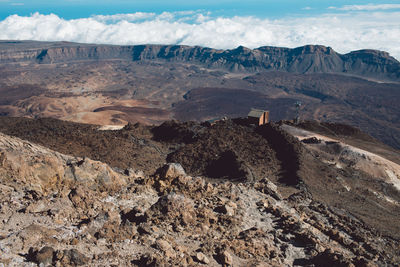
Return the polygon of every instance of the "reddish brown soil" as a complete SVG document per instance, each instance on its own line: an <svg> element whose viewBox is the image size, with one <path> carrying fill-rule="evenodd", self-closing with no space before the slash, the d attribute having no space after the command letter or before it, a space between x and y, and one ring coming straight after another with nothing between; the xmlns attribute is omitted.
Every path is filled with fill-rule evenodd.
<svg viewBox="0 0 400 267"><path fill-rule="evenodd" d="M95 160L100 160L112 166L124 169L129 168L139 169L149 173L152 173L165 162L165 156L162 155L165 149L160 143L154 143L151 139L152 135L149 130L150 128L139 124L128 127L124 130L118 131L98 131L99 126L68 122L47 118L33 120L25 118L18 118L0 117L0 131L12 135L37 143L63 153L81 157L85 156Z"/></svg>
<svg viewBox="0 0 400 267"><path fill-rule="evenodd" d="M159 108L139 107L129 107L118 105L116 106L107 106L95 109L93 112L110 111L117 111L122 113L113 115L113 119L117 120L121 119L125 121L132 122L143 121L147 123L151 122L154 124L158 124L170 118L170 112Z"/></svg>
<svg viewBox="0 0 400 267"><path fill-rule="evenodd" d="M190 173L194 175L201 175L216 178L245 179L251 181L260 178L277 176L280 169L279 162L276 157L276 153L271 147L270 143L260 135L255 133L253 128L235 124L233 121L219 121L214 126L205 127L196 133L196 136L192 142L170 154L167 159L170 162L180 162L185 169Z"/></svg>
<svg viewBox="0 0 400 267"><path fill-rule="evenodd" d="M16 101L22 99L28 98L32 96L38 95L44 92L45 90L37 85L23 84L12 86L8 86L1 84L0 85L0 96L1 94L0 102L0 106L13 104Z"/></svg>

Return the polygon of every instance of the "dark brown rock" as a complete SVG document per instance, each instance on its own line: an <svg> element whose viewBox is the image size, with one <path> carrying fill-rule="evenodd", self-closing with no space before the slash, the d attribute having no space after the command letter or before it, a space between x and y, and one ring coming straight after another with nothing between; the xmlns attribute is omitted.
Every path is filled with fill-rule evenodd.
<svg viewBox="0 0 400 267"><path fill-rule="evenodd" d="M54 249L51 247L46 246L44 247L38 251L34 257L35 257L35 262L39 264L43 264L45 266L51 266L53 261Z"/></svg>
<svg viewBox="0 0 400 267"><path fill-rule="evenodd" d="M57 261L59 261L62 265L79 266L87 264L89 260L85 255L81 253L76 249L69 249L71 250L66 250L58 252L57 255Z"/></svg>
<svg viewBox="0 0 400 267"><path fill-rule="evenodd" d="M184 196L179 194L172 193L167 195L163 196L146 212L145 216L148 221L158 222L171 221L177 222L183 225L188 225L194 223L196 218L196 214L193 205L193 200Z"/></svg>

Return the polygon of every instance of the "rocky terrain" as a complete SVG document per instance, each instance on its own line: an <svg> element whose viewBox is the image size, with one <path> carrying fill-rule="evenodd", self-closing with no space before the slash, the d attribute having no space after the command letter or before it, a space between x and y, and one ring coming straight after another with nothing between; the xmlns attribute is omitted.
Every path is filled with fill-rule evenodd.
<svg viewBox="0 0 400 267"><path fill-rule="evenodd" d="M6 266L267 266L399 266L400 230L398 222L400 211L400 153L353 127L332 123L304 122L299 125L284 122L257 127L249 125L242 119L219 121L214 124L190 122L182 123L170 121L157 126L130 124L119 130L100 130L99 126L80 124L50 119L1 118L0 126L0 200L0 263Z"/></svg>
<svg viewBox="0 0 400 267"><path fill-rule="evenodd" d="M147 45L137 46L119 46L57 42L11 41L0 41L0 116L39 118L50 117L70 121L103 125L122 125L139 122L143 124L158 125L167 120L174 119L182 121L201 121L224 117L234 118L246 116L251 108L269 109L273 121L294 119L295 113L294 102L302 101L301 118L351 124L393 147L400 148L400 111L396 100L400 98L399 81L400 63L383 51L367 50L355 51L344 55L336 53L332 48L316 45L310 45L293 49L272 47L262 47L255 49L240 47L230 50L218 50L210 48L182 46Z"/></svg>

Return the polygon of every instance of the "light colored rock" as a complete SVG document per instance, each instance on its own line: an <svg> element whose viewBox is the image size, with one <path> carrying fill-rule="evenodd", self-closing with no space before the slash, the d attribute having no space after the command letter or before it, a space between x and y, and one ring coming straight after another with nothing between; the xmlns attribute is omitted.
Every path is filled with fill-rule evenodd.
<svg viewBox="0 0 400 267"><path fill-rule="evenodd" d="M156 241L156 244L159 249L163 251L171 250L172 248L172 247L169 243L168 241L161 239L160 239Z"/></svg>
<svg viewBox="0 0 400 267"><path fill-rule="evenodd" d="M264 199L259 201L255 204L259 207L262 208L268 208L269 204L267 199Z"/></svg>
<svg viewBox="0 0 400 267"><path fill-rule="evenodd" d="M197 261L201 263L208 264L210 263L210 261L206 255L201 252L196 253L196 257L195 255Z"/></svg>
<svg viewBox="0 0 400 267"><path fill-rule="evenodd" d="M181 176L187 176L185 171L182 166L178 163L168 163L159 169L159 172L162 179L170 180Z"/></svg>
<svg viewBox="0 0 400 267"><path fill-rule="evenodd" d="M233 216L235 213L236 208L237 210L237 204L231 201L228 201L225 205L225 206L227 210L227 214L231 216Z"/></svg>
<svg viewBox="0 0 400 267"><path fill-rule="evenodd" d="M226 250L225 250L220 254L220 258L221 262L225 265L223 266L231 266L233 263L233 259L231 254Z"/></svg>
<svg viewBox="0 0 400 267"><path fill-rule="evenodd" d="M160 239L156 241L156 245L164 254L167 258L172 258L176 257L176 254L174 250L168 241L167 241L163 239Z"/></svg>
<svg viewBox="0 0 400 267"><path fill-rule="evenodd" d="M0 151L1 155L0 174L4 182L16 180L26 185L27 189L36 191L44 194L48 194L62 185L67 185L73 183L82 183L93 188L103 186L115 188L127 184L123 176L115 172L106 164L88 159L79 159L59 153L35 144L13 137L0 133Z"/></svg>
<svg viewBox="0 0 400 267"><path fill-rule="evenodd" d="M261 182L258 183L261 183L263 189L262 191L267 194L271 195L274 199L279 200L283 199L282 198L281 194L279 193L278 188L274 183L270 181L266 178L263 179L259 181Z"/></svg>
<svg viewBox="0 0 400 267"><path fill-rule="evenodd" d="M235 214L235 210L237 209L237 205L233 202L231 201L229 201L223 205L219 206L216 210L217 212L225 214L229 216L234 216Z"/></svg>
<svg viewBox="0 0 400 267"><path fill-rule="evenodd" d="M234 208L228 205L224 205L223 208L224 206L224 213L228 215L229 216L233 216L235 212L235 210L233 209Z"/></svg>
<svg viewBox="0 0 400 267"><path fill-rule="evenodd" d="M43 200L30 204L26 209L26 212L35 213L39 213L44 212L50 209L50 207L48 205L47 201Z"/></svg>

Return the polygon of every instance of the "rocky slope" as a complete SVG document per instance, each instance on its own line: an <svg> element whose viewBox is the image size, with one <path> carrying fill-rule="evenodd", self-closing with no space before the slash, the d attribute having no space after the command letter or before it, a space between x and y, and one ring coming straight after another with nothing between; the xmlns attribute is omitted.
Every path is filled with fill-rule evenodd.
<svg viewBox="0 0 400 267"><path fill-rule="evenodd" d="M298 73L335 73L348 74L383 80L400 81L400 63L386 52L374 50L361 50L342 55L336 52L332 48L318 45L309 45L292 49L276 47L262 47L255 49L249 49L241 46L231 50L217 50L212 48L171 45L148 45L126 46L96 45L69 43L65 42L51 43L7 41L0 41L0 63L25 62L31 62L47 64L52 63L63 63L77 61L108 60L115 59L133 61L139 61L158 60L172 62L179 62L200 64L208 68L220 68L235 71L257 72L274 70Z"/></svg>
<svg viewBox="0 0 400 267"><path fill-rule="evenodd" d="M400 262L399 237L400 192L398 187L400 165L390 160L390 155L397 160L400 152L388 149L372 138L351 127L335 124L322 125L311 123L301 126L318 129L319 134L303 130L288 124L251 127L242 120L222 121L212 125L208 124L167 122L158 127L129 126L116 131L95 131L92 126L42 120L26 122L24 129L19 128L21 121L16 124L8 123L0 130L32 140L43 140L42 144L72 155L65 155L6 134L0 134L0 263L9 266L204 266L397 266ZM138 160L143 162L157 156L161 167L143 165L141 170L132 166L128 158L118 169L117 162L105 156L108 152L124 150L129 154L151 149L152 153L143 155ZM91 160L84 155L101 155L110 165ZM139 142L133 147L124 147L123 139ZM68 131L74 127L74 135L62 135L62 131ZM351 145L343 142L346 138L353 140ZM68 148L63 145L69 141L73 145ZM376 147L374 153L368 151L370 147ZM95 136L108 136L102 140ZM55 127L48 127L50 121ZM93 142L85 143L91 137Z"/></svg>

